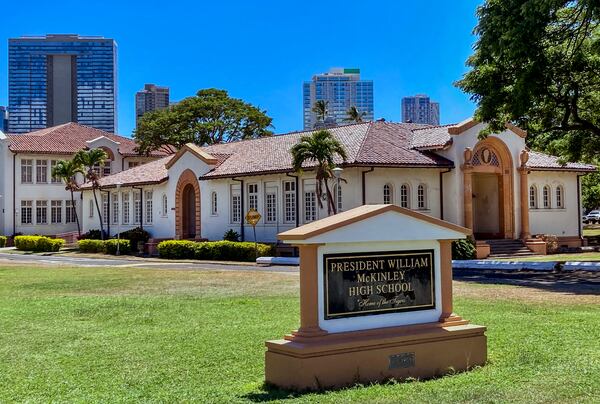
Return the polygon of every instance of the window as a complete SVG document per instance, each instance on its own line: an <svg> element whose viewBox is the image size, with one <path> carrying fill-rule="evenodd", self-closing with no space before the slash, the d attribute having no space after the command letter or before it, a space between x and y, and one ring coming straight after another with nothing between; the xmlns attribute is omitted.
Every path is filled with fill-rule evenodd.
<svg viewBox="0 0 600 404"><path fill-rule="evenodd" d="M563 187L561 186L557 186L556 189L556 207L560 209L563 209L564 207L564 196Z"/></svg>
<svg viewBox="0 0 600 404"><path fill-rule="evenodd" d="M418 209L426 209L427 203L427 190L425 185L424 184L420 184L417 189L417 205Z"/></svg>
<svg viewBox="0 0 600 404"><path fill-rule="evenodd" d="M161 212L163 217L166 217L168 213L168 199L166 194L163 194L162 197L162 201Z"/></svg>
<svg viewBox="0 0 600 404"><path fill-rule="evenodd" d="M29 200L25 200L27 201L21 201L21 224L32 224L32 217L33 201Z"/></svg>
<svg viewBox="0 0 600 404"><path fill-rule="evenodd" d="M284 181L284 206L285 214L284 218L286 223L290 223L295 222L296 218L296 183L293 181Z"/></svg>
<svg viewBox="0 0 600 404"><path fill-rule="evenodd" d="M89 217L92 218L94 217L95 203L96 202L92 199L90 199L89 204Z"/></svg>
<svg viewBox="0 0 600 404"><path fill-rule="evenodd" d="M240 223L241 221L241 197L239 193L236 192L231 194L231 222L234 223Z"/></svg>
<svg viewBox="0 0 600 404"><path fill-rule="evenodd" d="M61 224L62 222L62 200L52 200L51 203L51 223L54 224Z"/></svg>
<svg viewBox="0 0 600 404"><path fill-rule="evenodd" d="M340 184L338 187L337 183L334 187L334 196L336 204L336 212L338 213L342 211L343 205L342 192L342 188Z"/></svg>
<svg viewBox="0 0 600 404"><path fill-rule="evenodd" d="M102 210L102 222L106 224L108 223L109 219L109 195L104 193L103 192L101 196Z"/></svg>
<svg viewBox="0 0 600 404"><path fill-rule="evenodd" d="M51 178L51 183L53 184L57 184L61 183L61 179L59 177L53 176ZM51 172L52 173L58 162L57 160L51 160L50 168Z"/></svg>
<svg viewBox="0 0 600 404"><path fill-rule="evenodd" d="M118 193L113 193L111 198L112 204L112 223L116 225L119 221L119 198Z"/></svg>
<svg viewBox="0 0 600 404"><path fill-rule="evenodd" d="M248 208L258 210L258 184L248 184Z"/></svg>
<svg viewBox="0 0 600 404"><path fill-rule="evenodd" d="M403 184L400 188L400 206L404 208L410 208L410 190L408 185L407 184Z"/></svg>
<svg viewBox="0 0 600 404"><path fill-rule="evenodd" d="M142 219L141 214L142 216L141 207L142 209L141 200L141 196L140 192L134 192L133 195L133 199L134 219L134 223L136 224L140 224Z"/></svg>
<svg viewBox="0 0 600 404"><path fill-rule="evenodd" d="M546 208L550 208L550 189L547 185L543 187L543 207Z"/></svg>
<svg viewBox="0 0 600 404"><path fill-rule="evenodd" d="M535 209L538 207L537 198L537 190L535 186L530 186L529 191L529 208L531 209Z"/></svg>
<svg viewBox="0 0 600 404"><path fill-rule="evenodd" d="M128 162L128 168L132 168L136 167L140 165L140 162Z"/></svg>
<svg viewBox="0 0 600 404"><path fill-rule="evenodd" d="M310 222L316 220L317 213L316 212L316 194L314 191L304 192L304 218L305 222Z"/></svg>
<svg viewBox="0 0 600 404"><path fill-rule="evenodd" d="M122 199L122 223L125 224L129 224L130 220L130 201L129 194L128 192L124 192L121 197Z"/></svg>
<svg viewBox="0 0 600 404"><path fill-rule="evenodd" d="M47 183L48 181L48 161L46 160L36 160L36 183Z"/></svg>
<svg viewBox="0 0 600 404"><path fill-rule="evenodd" d="M277 222L277 194L276 189L268 190L265 196L265 204L266 216L265 221L268 223L273 223Z"/></svg>
<svg viewBox="0 0 600 404"><path fill-rule="evenodd" d="M36 201L36 224L47 224L48 222L48 205L47 201L43 200L40 200Z"/></svg>
<svg viewBox="0 0 600 404"><path fill-rule="evenodd" d="M76 222L76 206L72 204L75 201L67 200L65 202L65 223L71 223Z"/></svg>
<svg viewBox="0 0 600 404"><path fill-rule="evenodd" d="M154 223L153 222L153 191L146 191L145 194L145 223L150 224Z"/></svg>
<svg viewBox="0 0 600 404"><path fill-rule="evenodd" d="M216 216L218 213L218 197L216 192L214 190L211 194L211 215Z"/></svg>
<svg viewBox="0 0 600 404"><path fill-rule="evenodd" d="M27 184L33 183L33 160L29 159L24 159L22 160L21 161L21 182L24 183L29 183Z"/></svg>
<svg viewBox="0 0 600 404"><path fill-rule="evenodd" d="M389 184L385 184L383 188L383 203L386 204L391 204L393 203L393 199L392 186Z"/></svg>

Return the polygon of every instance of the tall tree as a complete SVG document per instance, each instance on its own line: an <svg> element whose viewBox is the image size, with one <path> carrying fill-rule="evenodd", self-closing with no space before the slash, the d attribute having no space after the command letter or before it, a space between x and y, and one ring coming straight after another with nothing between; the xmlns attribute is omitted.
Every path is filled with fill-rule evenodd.
<svg viewBox="0 0 600 404"><path fill-rule="evenodd" d="M79 236L81 236L81 227L75 203L74 192L80 189L77 180L77 175L80 174L84 175L82 166L72 160L59 160L52 170L52 176L61 179L65 185L65 190L70 191L72 213L74 214L77 226Z"/></svg>
<svg viewBox="0 0 600 404"><path fill-rule="evenodd" d="M366 114L365 112L360 112L356 106L351 106L346 112L347 118L346 116L345 121L359 123L363 121L362 117L363 118Z"/></svg>
<svg viewBox="0 0 600 404"><path fill-rule="evenodd" d="M292 147L291 150L294 171L302 172L304 164L316 163L315 172L317 185L316 192L320 207L323 207L322 203L323 187L325 188L327 197L329 213L338 213L332 195L329 188L328 181L334 177L332 169L336 167L334 161L337 155L345 162L347 158L347 154L342 144L327 130L315 131L312 135L306 135L301 137L299 142Z"/></svg>
<svg viewBox="0 0 600 404"><path fill-rule="evenodd" d="M91 183L93 195L101 229L101 237L103 240L105 235L104 230L104 224L101 210L99 204L96 191L100 189L99 178L100 180L100 174L99 170L101 170L105 163L105 161L108 157L107 153L101 149L92 149L88 150L81 150L76 153L73 158L73 162L83 168L85 180Z"/></svg>
<svg viewBox="0 0 600 404"><path fill-rule="evenodd" d="M328 115L328 107L329 101L325 100L317 100L314 104L312 108L312 112L316 113L317 122L324 122Z"/></svg>
<svg viewBox="0 0 600 404"><path fill-rule="evenodd" d="M230 97L226 91L217 89L205 89L197 92L196 96L187 98L167 109L147 113L141 119L134 133L134 137L138 145L138 150L142 153L148 153L154 150L164 150L170 152L188 143L194 143L200 145L207 145L245 139L267 136L271 136L272 118L268 117L264 111L239 99Z"/></svg>
<svg viewBox="0 0 600 404"><path fill-rule="evenodd" d="M592 161L600 147L600 2L593 0L486 0L477 12L479 19L475 32L478 36L473 55L468 59L467 64L472 69L456 84L462 89L477 103L476 118L491 124L486 132L502 130L507 121L529 130L528 142L532 146L557 153L566 160L581 160Z"/></svg>

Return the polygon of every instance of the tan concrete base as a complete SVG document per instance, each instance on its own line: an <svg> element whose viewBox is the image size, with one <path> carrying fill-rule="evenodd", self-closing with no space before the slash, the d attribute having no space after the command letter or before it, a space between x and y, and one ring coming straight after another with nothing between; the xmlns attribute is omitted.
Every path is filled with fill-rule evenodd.
<svg viewBox="0 0 600 404"><path fill-rule="evenodd" d="M490 254L491 248L491 246L484 241L476 241L476 258L479 259L483 259L487 258Z"/></svg>
<svg viewBox="0 0 600 404"><path fill-rule="evenodd" d="M458 325L448 325L444 323L433 323L415 327L398 327L367 331L330 334L321 337L307 338L301 342L286 340L267 341L266 363L265 372L266 382L289 390L315 390L348 386L357 383L368 383L392 379L421 378L431 378L485 364L487 357L485 327L467 324L466 321L457 321Z"/></svg>
<svg viewBox="0 0 600 404"><path fill-rule="evenodd" d="M558 240L559 247L564 247L564 246L572 248L575 248L580 247L584 245L584 241L581 237L575 236L560 236L559 235Z"/></svg>
<svg viewBox="0 0 600 404"><path fill-rule="evenodd" d="M534 253L540 255L547 255L547 246L545 242L543 240L539 239L526 239L525 242L526 247Z"/></svg>

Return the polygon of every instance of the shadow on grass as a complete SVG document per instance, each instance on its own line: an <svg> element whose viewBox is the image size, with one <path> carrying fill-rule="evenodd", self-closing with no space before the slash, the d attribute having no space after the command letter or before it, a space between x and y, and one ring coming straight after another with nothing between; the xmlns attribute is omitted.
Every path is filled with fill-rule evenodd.
<svg viewBox="0 0 600 404"><path fill-rule="evenodd" d="M461 269L453 271L453 279L458 281L485 284L501 284L534 288L552 292L592 295L600 295L600 273L583 271L563 272L559 271L551 272L527 271L512 271L492 270Z"/></svg>

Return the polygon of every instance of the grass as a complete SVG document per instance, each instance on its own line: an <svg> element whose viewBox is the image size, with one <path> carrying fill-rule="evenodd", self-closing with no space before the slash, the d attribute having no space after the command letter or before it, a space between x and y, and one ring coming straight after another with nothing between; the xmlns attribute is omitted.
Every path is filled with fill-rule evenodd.
<svg viewBox="0 0 600 404"><path fill-rule="evenodd" d="M591 227L585 228L583 230L583 236L587 237L600 236L600 225L598 226Z"/></svg>
<svg viewBox="0 0 600 404"><path fill-rule="evenodd" d="M0 402L27 401L129 402L133 401L172 402L260 402L264 401L337 403L342 402L552 402L565 401L592 402L600 398L600 360L598 296L578 296L536 291L536 299L530 301L521 287L456 283L455 311L477 324L487 325L489 363L482 368L433 380L372 385L328 392L294 395L284 391L268 389L263 384L264 340L279 338L298 325L297 275L254 272L166 271L131 268L106 268L26 267L0 267Z"/></svg>
<svg viewBox="0 0 600 404"><path fill-rule="evenodd" d="M532 262L565 261L576 261L580 262L589 261L600 261L600 252L587 252L585 253L573 253L557 254L553 254L542 256L530 256L506 258L498 259L500 261L527 261Z"/></svg>

